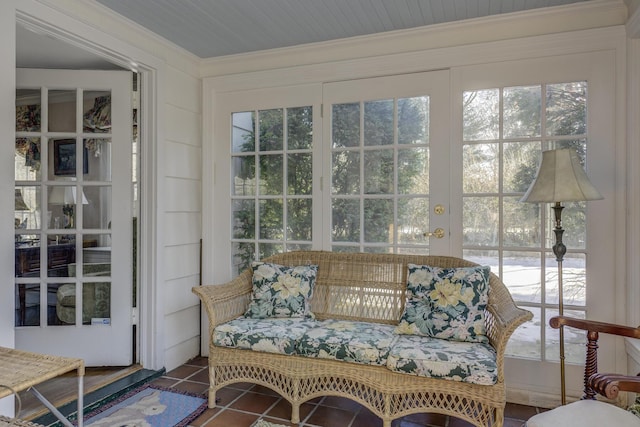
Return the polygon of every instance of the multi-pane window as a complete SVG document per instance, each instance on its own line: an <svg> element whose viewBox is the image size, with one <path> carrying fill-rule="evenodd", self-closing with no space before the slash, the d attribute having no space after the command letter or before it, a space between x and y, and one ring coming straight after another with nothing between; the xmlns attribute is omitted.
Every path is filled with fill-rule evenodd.
<svg viewBox="0 0 640 427"><path fill-rule="evenodd" d="M331 250L336 251L392 252L397 253L415 252L428 253L428 249L429 205L429 96L397 98L348 103L332 104L331 116Z"/></svg>
<svg viewBox="0 0 640 427"><path fill-rule="evenodd" d="M232 175L231 192L233 260L235 274L241 272L255 259L260 259L279 252L298 249L310 249L312 237L312 189L313 177L312 172L313 110L311 106L236 112L232 113L231 170Z"/></svg>
<svg viewBox="0 0 640 427"><path fill-rule="evenodd" d="M534 179L543 150L570 147L576 150L584 166L587 150L587 83L583 81L485 89L463 92L463 257L491 266L507 285L517 304L533 312L534 320L518 329L510 340L507 352L511 355L540 360L558 360L558 333L548 327L548 319L558 313L558 276L557 263L551 248L555 242L553 216L549 205L527 204L519 201ZM565 314L585 318L586 304L586 207L584 203L564 203L563 221L564 239L567 249L563 264L563 279ZM572 330L566 330L565 335L567 361L580 363L584 360L581 336Z"/></svg>

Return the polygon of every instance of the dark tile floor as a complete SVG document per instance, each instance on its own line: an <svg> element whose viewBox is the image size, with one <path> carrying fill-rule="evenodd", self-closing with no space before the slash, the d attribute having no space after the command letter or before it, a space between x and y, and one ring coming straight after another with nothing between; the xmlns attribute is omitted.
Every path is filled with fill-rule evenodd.
<svg viewBox="0 0 640 427"><path fill-rule="evenodd" d="M262 418L273 423L294 426L290 422L290 404L268 388L256 385L243 383L227 386L218 392L219 401L215 408L208 409L190 425L194 427L250 427L257 419ZM301 422L298 427L375 427L382 426L382 421L359 404L347 399L328 396L303 404L300 411ZM196 358L154 380L154 384L197 393L206 393L208 385L207 358ZM393 427L472 427L469 423L452 417L435 414L414 414L394 421ZM522 427L527 419L538 412L537 408L507 403L504 427Z"/></svg>

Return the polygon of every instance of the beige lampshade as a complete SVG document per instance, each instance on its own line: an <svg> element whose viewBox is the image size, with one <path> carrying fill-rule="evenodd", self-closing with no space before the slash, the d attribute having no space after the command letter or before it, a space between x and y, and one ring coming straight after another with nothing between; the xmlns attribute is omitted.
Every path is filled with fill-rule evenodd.
<svg viewBox="0 0 640 427"><path fill-rule="evenodd" d="M590 182L584 170L574 149L558 149L545 151L535 179L520 201L533 203L583 201L604 199L599 192Z"/></svg>
<svg viewBox="0 0 640 427"><path fill-rule="evenodd" d="M29 211L30 209L29 207L24 200L21 189L15 189L15 206L14 210L17 211Z"/></svg>
<svg viewBox="0 0 640 427"><path fill-rule="evenodd" d="M52 188L49 197L49 203L53 205L63 205L76 204L77 188L74 186L57 186ZM85 205L89 204L87 198L82 191L82 204Z"/></svg>

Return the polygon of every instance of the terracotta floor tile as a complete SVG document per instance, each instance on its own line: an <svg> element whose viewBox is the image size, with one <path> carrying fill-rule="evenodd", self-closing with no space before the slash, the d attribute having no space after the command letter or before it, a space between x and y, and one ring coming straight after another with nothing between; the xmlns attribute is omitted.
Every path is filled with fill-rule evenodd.
<svg viewBox="0 0 640 427"><path fill-rule="evenodd" d="M191 365L204 367L208 366L208 358L204 357L197 357L185 363L185 365Z"/></svg>
<svg viewBox="0 0 640 427"><path fill-rule="evenodd" d="M347 398L341 397L331 396L327 396L320 401L320 405L342 409L355 413L359 411L363 406L357 402L354 401Z"/></svg>
<svg viewBox="0 0 640 427"><path fill-rule="evenodd" d="M208 369L202 369L198 372L197 372L188 378L190 382L191 381L201 382L208 385L209 383Z"/></svg>
<svg viewBox="0 0 640 427"><path fill-rule="evenodd" d="M382 427L383 423L381 419L368 410L361 410L356 417L350 427Z"/></svg>
<svg viewBox="0 0 640 427"><path fill-rule="evenodd" d="M159 377L161 378L156 379L152 381L152 384L162 387L168 387L168 388L172 387L179 382L179 380L171 378Z"/></svg>
<svg viewBox="0 0 640 427"><path fill-rule="evenodd" d="M190 376L201 369L200 367L185 365L179 366L181 367L176 368L169 372L168 372L163 376L173 378L184 379Z"/></svg>
<svg viewBox="0 0 640 427"><path fill-rule="evenodd" d="M275 404L275 403L282 398L279 397L257 393L250 391L244 394L230 405L231 408L258 414L262 414Z"/></svg>
<svg viewBox="0 0 640 427"><path fill-rule="evenodd" d="M199 417L192 421L189 425L195 427L199 427L203 426L215 415L221 410L221 409L217 407L215 408L207 408Z"/></svg>
<svg viewBox="0 0 640 427"><path fill-rule="evenodd" d="M175 384L172 388L183 391L200 395L206 396L206 392L208 388L207 384L189 381L182 381Z"/></svg>
<svg viewBox="0 0 640 427"><path fill-rule="evenodd" d="M448 427L473 427L473 424L461 419L452 417L449 417L449 422Z"/></svg>
<svg viewBox="0 0 640 427"><path fill-rule="evenodd" d="M534 407L522 405L510 403L508 403L505 408L505 418L511 418L519 420L528 420L529 418L537 413L536 408Z"/></svg>
<svg viewBox="0 0 640 427"><path fill-rule="evenodd" d="M448 417L444 415L435 413L419 413L415 414L412 414L405 417L403 419L417 424L423 426L445 426Z"/></svg>
<svg viewBox="0 0 640 427"><path fill-rule="evenodd" d="M322 406L317 406L315 409L304 422L306 424L310 424L316 426L329 427L348 426L354 417L353 413L341 409Z"/></svg>
<svg viewBox="0 0 640 427"><path fill-rule="evenodd" d="M291 420L291 405L286 399L281 399L278 403L265 414L267 416L281 419L286 420ZM300 419L304 420L315 407L315 405L307 403L303 403L300 407Z"/></svg>
<svg viewBox="0 0 640 427"><path fill-rule="evenodd" d="M206 422L202 427L249 427L260 417L254 414L249 414L228 409L224 411L221 411L218 415Z"/></svg>
<svg viewBox="0 0 640 427"><path fill-rule="evenodd" d="M228 405L237 398L245 392L241 390L226 387L221 389L216 392L216 405L224 407Z"/></svg>

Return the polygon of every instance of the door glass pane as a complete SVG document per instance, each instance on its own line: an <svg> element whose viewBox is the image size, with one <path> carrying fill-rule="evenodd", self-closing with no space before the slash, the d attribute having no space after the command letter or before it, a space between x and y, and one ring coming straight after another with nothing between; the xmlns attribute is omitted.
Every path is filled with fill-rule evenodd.
<svg viewBox="0 0 640 427"><path fill-rule="evenodd" d="M389 199L364 199L364 220L363 224L364 228L364 242L369 243L384 243L389 245L394 243L392 237L394 235L396 225L394 221L393 200Z"/></svg>
<svg viewBox="0 0 640 427"><path fill-rule="evenodd" d="M268 151L283 150L283 109L273 109L271 110L261 110L258 112L259 122L259 143L260 151Z"/></svg>
<svg viewBox="0 0 640 427"><path fill-rule="evenodd" d="M28 137L22 138L16 138L15 151L15 157L14 161L15 167L15 179L22 181L36 181L40 180L41 174L41 139L37 137Z"/></svg>
<svg viewBox="0 0 640 427"><path fill-rule="evenodd" d="M571 83L550 84L546 86L546 127L548 136L563 135L574 135L585 134L587 130L586 124L587 104L587 82L569 82Z"/></svg>
<svg viewBox="0 0 640 427"><path fill-rule="evenodd" d="M429 106L430 98L426 96L421 97L407 98L398 98L398 144L425 144L429 143Z"/></svg>
<svg viewBox="0 0 640 427"><path fill-rule="evenodd" d="M111 282L87 282L82 284L83 296L82 322L85 326L89 324L96 325L107 325L111 323ZM101 276L101 273L88 270L86 274L96 276Z"/></svg>
<svg viewBox="0 0 640 427"><path fill-rule="evenodd" d="M261 185L260 192L261 195L283 195L283 184L284 180L283 169L284 166L283 161L283 156L278 154L279 155L260 155L258 159L259 160L260 172L259 177ZM263 187L262 184L266 184Z"/></svg>
<svg viewBox="0 0 640 427"><path fill-rule="evenodd" d="M15 305L16 309L15 314L15 326L40 326L40 309L41 305L40 300L40 283L17 283L15 286Z"/></svg>
<svg viewBox="0 0 640 427"><path fill-rule="evenodd" d="M83 234L83 261L85 274L92 273L96 271L100 271L106 275L110 275L111 251L111 233L98 233L96 234ZM93 271L88 271L87 269L98 264L100 265L100 269Z"/></svg>
<svg viewBox="0 0 640 427"><path fill-rule="evenodd" d="M111 229L112 200L112 190L110 186L91 186L85 185L83 189L85 203L82 204L83 226L86 229Z"/></svg>
<svg viewBox="0 0 640 427"><path fill-rule="evenodd" d="M537 166L542 158L540 141L515 142L505 143L503 147L503 168L502 181L504 193L515 192L522 193L526 192L537 173Z"/></svg>
<svg viewBox="0 0 640 427"><path fill-rule="evenodd" d="M499 138L499 126L500 122L499 107L499 89L486 89L488 90L468 91L463 93L463 141L486 140L491 140Z"/></svg>
<svg viewBox="0 0 640 427"><path fill-rule="evenodd" d="M47 284L48 295L51 295L54 299L51 310L52 314L48 313L47 320L47 325L66 326L71 326L75 324L76 302L76 287L75 283L66 283L62 284L54 283Z"/></svg>
<svg viewBox="0 0 640 427"><path fill-rule="evenodd" d="M334 148L347 147L356 147L360 145L360 103L348 103L346 104L334 104L332 107L332 145Z"/></svg>
<svg viewBox="0 0 640 427"><path fill-rule="evenodd" d="M76 132L76 89L71 90L48 90L48 131L53 132Z"/></svg>
<svg viewBox="0 0 640 427"><path fill-rule="evenodd" d="M364 153L364 190L365 194L392 194L394 191L394 159L393 157L394 151L386 149L384 150L369 150Z"/></svg>
<svg viewBox="0 0 640 427"><path fill-rule="evenodd" d="M51 217L53 222L51 227L55 229L74 229L76 226L76 209L77 203L83 205L89 203L82 189L78 198L78 189L76 185L53 185L48 187L49 194L48 197L48 212L51 212ZM71 182L67 180L63 182ZM61 179L60 184L63 183Z"/></svg>
<svg viewBox="0 0 640 427"><path fill-rule="evenodd" d="M40 265L41 261L40 250L41 246L39 240L35 240L27 243L17 243L15 249L15 277L20 278L18 277L39 278L40 276Z"/></svg>
<svg viewBox="0 0 640 427"><path fill-rule="evenodd" d="M302 153L300 154L289 154L287 157L287 186L289 195L312 195L312 157L311 153Z"/></svg>
<svg viewBox="0 0 640 427"><path fill-rule="evenodd" d="M16 132L41 132L41 89L16 89Z"/></svg>
<svg viewBox="0 0 640 427"><path fill-rule="evenodd" d="M394 99L388 100L377 100L364 103L364 146L392 145L394 141Z"/></svg>
<svg viewBox="0 0 640 427"><path fill-rule="evenodd" d="M89 139L84 139L83 146L87 153L87 166L84 179L86 181L94 180L99 181L111 181L112 177L111 164L111 160L112 146L110 138L91 138Z"/></svg>
<svg viewBox="0 0 640 427"><path fill-rule="evenodd" d="M236 153L239 152L250 152L255 150L255 134L254 130L255 122L255 116L254 112L238 112L232 114L232 152Z"/></svg>
<svg viewBox="0 0 640 427"><path fill-rule="evenodd" d="M359 194L360 190L360 151L337 151L332 154L332 193L338 195Z"/></svg>
<svg viewBox="0 0 640 427"><path fill-rule="evenodd" d="M500 223L499 218L499 197L465 197L463 200L463 245L480 246L490 246L498 244L498 232Z"/></svg>
<svg viewBox="0 0 640 427"><path fill-rule="evenodd" d="M111 131L111 95L110 91L83 91L83 132L88 133L106 133Z"/></svg>
<svg viewBox="0 0 640 427"><path fill-rule="evenodd" d="M24 243L29 242L36 238L33 234L28 232L28 230L35 230L42 227L42 222L40 204L40 186L20 186L15 188L14 209L14 222L16 234L16 242Z"/></svg>
<svg viewBox="0 0 640 427"><path fill-rule="evenodd" d="M403 244L428 244L428 238L426 233L430 230L429 221L429 215L424 214L429 211L429 200L422 198L403 198L398 201L398 214L397 227L398 243Z"/></svg>
<svg viewBox="0 0 640 427"><path fill-rule="evenodd" d="M287 221L286 221L288 230L287 235L287 239L296 241L300 240L308 242L312 241L312 225L311 221L312 215L312 200L309 198L301 198L299 199L289 199L287 203Z"/></svg>
<svg viewBox="0 0 640 427"><path fill-rule="evenodd" d="M498 144L467 144L463 146L463 193L497 193L499 182L499 148Z"/></svg>
<svg viewBox="0 0 640 427"><path fill-rule="evenodd" d="M349 242L358 243L360 234L360 200L344 199L335 198L332 203L332 241L337 242Z"/></svg>
<svg viewBox="0 0 640 427"><path fill-rule="evenodd" d="M504 122L504 137L509 138L541 136L541 88L538 84L537 86L529 86L505 88L503 92L504 94L503 106L504 110L503 118Z"/></svg>
<svg viewBox="0 0 640 427"><path fill-rule="evenodd" d="M75 263L76 259L76 244L75 235L56 235L54 240L49 241L47 247L47 277L73 277L75 274L75 267L70 268L70 265Z"/></svg>
<svg viewBox="0 0 640 427"><path fill-rule="evenodd" d="M412 147L410 148L403 148L398 150L398 193L402 194L428 195L430 191L429 186L429 161L430 159L428 147Z"/></svg>
<svg viewBox="0 0 640 427"><path fill-rule="evenodd" d="M66 138L62 139L49 139L49 153L53 153L53 165L49 172L49 176L52 181L60 178L58 177L76 177L78 172L84 175L89 172L88 155L88 151L86 147L81 147L80 152L82 161L77 163L78 154L76 146L76 139Z"/></svg>
<svg viewBox="0 0 640 427"><path fill-rule="evenodd" d="M287 145L289 150L302 149L311 149L313 140L313 109L309 106L304 107L292 108L287 109Z"/></svg>

